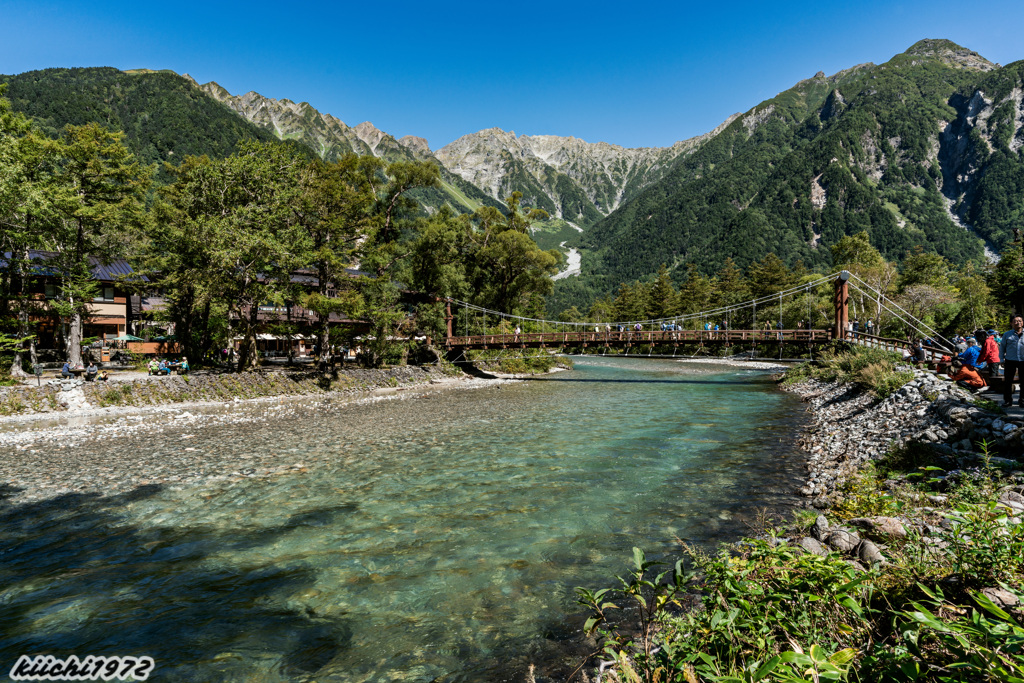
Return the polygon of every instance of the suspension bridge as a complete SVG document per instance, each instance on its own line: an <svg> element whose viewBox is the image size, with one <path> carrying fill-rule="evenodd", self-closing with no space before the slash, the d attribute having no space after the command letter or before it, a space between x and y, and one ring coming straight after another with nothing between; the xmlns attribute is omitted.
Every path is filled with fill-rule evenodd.
<svg viewBox="0 0 1024 683"><path fill-rule="evenodd" d="M703 349L723 347L752 358L767 345L776 345L781 359L783 346L801 348L812 352L815 347L838 339L865 346L893 351L913 350L911 340L884 337L851 330L849 312L851 292L858 294L862 301L870 301L876 315L884 311L901 322L910 335L934 341L924 347L925 361L936 362L954 347L949 341L856 275L844 270L765 296L700 312L662 318L639 320L575 322L544 320L495 311L454 299L446 299L446 332L444 347L451 357L465 357L465 352L473 350L520 350L537 349L563 352L567 349L624 349L626 354L646 348L648 357L657 349L670 350L675 358L681 347ZM827 311L821 306L822 292L833 286ZM782 320L800 319L796 327L782 327Z"/></svg>

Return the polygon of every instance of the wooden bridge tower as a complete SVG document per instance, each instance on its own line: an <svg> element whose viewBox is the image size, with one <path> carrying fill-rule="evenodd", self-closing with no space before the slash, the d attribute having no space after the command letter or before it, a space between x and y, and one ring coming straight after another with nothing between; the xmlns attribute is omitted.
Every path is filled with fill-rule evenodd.
<svg viewBox="0 0 1024 683"><path fill-rule="evenodd" d="M848 283L850 276L849 271L843 270L835 280L835 294L834 298L835 314L835 318L833 330L833 339L845 339L846 335L848 320L849 287Z"/></svg>

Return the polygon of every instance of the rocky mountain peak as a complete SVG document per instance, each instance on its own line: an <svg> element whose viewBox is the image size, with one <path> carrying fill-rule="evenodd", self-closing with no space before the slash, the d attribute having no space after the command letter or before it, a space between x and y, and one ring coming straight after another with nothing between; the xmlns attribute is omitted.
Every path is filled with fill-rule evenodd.
<svg viewBox="0 0 1024 683"><path fill-rule="evenodd" d="M406 135L398 140L399 143L413 152L418 155L429 155L431 152L427 140L421 137L409 135Z"/></svg>
<svg viewBox="0 0 1024 683"><path fill-rule="evenodd" d="M969 69L981 71L989 71L999 66L986 59L978 53L961 46L949 40L943 39L923 39L910 47L904 54L909 56L935 58L945 64L958 68Z"/></svg>
<svg viewBox="0 0 1024 683"><path fill-rule="evenodd" d="M231 97L230 93L224 88L214 81L209 82L201 85L196 84L200 89L219 101L224 102L227 98Z"/></svg>
<svg viewBox="0 0 1024 683"><path fill-rule="evenodd" d="M375 151L380 144L382 140L389 136L375 127L370 121L364 121L353 128L358 138L368 145L370 149Z"/></svg>

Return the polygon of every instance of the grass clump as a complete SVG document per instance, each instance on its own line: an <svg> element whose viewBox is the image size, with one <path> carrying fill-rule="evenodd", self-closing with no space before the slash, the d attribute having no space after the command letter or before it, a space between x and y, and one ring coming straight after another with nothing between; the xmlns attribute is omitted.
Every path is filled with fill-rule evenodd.
<svg viewBox="0 0 1024 683"><path fill-rule="evenodd" d="M853 383L869 391L879 398L885 398L913 379L913 372L905 366L900 354L879 349L874 349L855 346L845 346L826 351L817 359L800 365L788 371L782 381L788 385L812 378L828 381L846 382Z"/></svg>

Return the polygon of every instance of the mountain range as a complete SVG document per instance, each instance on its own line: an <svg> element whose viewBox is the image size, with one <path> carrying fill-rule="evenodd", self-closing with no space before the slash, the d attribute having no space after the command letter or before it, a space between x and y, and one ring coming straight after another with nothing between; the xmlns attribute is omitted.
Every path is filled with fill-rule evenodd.
<svg viewBox="0 0 1024 683"><path fill-rule="evenodd" d="M629 148L559 136L521 136L495 128L466 135L435 151L418 136L397 139L367 122L352 126L307 104L268 98L253 92L234 96L216 83L197 84L190 76L161 71L101 68L51 69L1 77L14 108L32 116L45 131L55 134L65 125L96 121L125 132L126 142L144 162L174 162L189 154L227 155L244 139L277 140L330 161L349 153L372 154L387 161L427 160L442 168L442 187L416 194L428 214L446 202L461 213L500 203L515 190L523 193L523 205L544 209L552 218L535 226L534 238L544 247L577 248L582 254L581 277L559 279L554 297L558 306L583 304L629 280L650 277L663 263L679 278L690 263L709 273L730 258L743 267L773 251L787 262L828 268L831 246L843 236L866 230L873 244L889 258L898 259L918 245L958 263L990 259L1024 223L1024 61L1000 67L974 52L946 40L923 40L883 64L859 64L830 76L820 73L728 120L706 134L662 148Z"/></svg>

